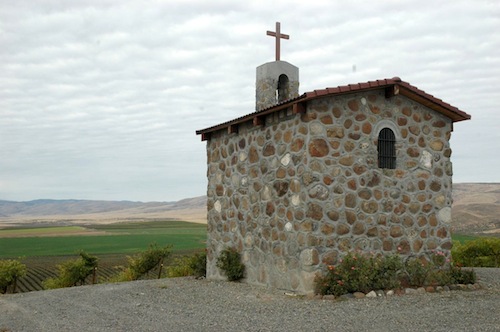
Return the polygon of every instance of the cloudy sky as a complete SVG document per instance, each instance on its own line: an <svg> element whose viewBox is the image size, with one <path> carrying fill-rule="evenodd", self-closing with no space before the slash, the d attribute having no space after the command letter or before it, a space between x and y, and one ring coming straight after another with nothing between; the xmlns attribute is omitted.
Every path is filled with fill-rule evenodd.
<svg viewBox="0 0 500 332"><path fill-rule="evenodd" d="M98 0L0 0L0 199L21 201L41 198L156 201L168 201L203 195L206 191L206 163L205 144L194 131L254 112L255 67L274 60L274 39L265 35L280 20L282 32L290 35L290 40L282 41L282 59L300 67L300 92L396 76L472 115L472 120L456 123L452 139L454 171L454 182L500 182L500 1L403 1L389 0L367 1L296 1L176 0L154 1Z"/></svg>

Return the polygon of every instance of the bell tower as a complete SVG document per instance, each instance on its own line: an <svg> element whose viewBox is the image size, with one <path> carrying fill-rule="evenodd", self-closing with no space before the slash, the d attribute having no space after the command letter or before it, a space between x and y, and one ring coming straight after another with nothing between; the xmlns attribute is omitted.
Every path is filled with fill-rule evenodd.
<svg viewBox="0 0 500 332"><path fill-rule="evenodd" d="M280 39L289 39L289 35L281 34L280 29L280 23L276 21L276 32L267 31L267 35L275 37L276 41L276 61L266 63L258 67L256 71L256 112L299 96L299 71L297 67L285 61L280 61Z"/></svg>

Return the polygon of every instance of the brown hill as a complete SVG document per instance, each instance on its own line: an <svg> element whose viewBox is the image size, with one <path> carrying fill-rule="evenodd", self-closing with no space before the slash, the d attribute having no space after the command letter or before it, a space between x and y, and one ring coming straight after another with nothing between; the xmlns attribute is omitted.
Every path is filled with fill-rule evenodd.
<svg viewBox="0 0 500 332"><path fill-rule="evenodd" d="M111 201L69 200L40 200L25 202L0 201L0 227L5 227L17 225L36 224L79 224L108 223L126 221L157 220L174 219L202 223L206 223L206 195L182 200L175 202L149 202Z"/></svg>
<svg viewBox="0 0 500 332"><path fill-rule="evenodd" d="M453 195L454 201L452 209L453 229L455 232L466 233L471 233L489 235L500 235L500 183L459 183L453 185Z"/></svg>
<svg viewBox="0 0 500 332"><path fill-rule="evenodd" d="M188 221L206 223L206 196L185 199L175 202L149 202L111 201L65 200L39 200L27 202L18 202L0 201L0 227L11 226L21 224L78 224L107 223L128 221L178 219ZM500 183L456 183L453 188L454 203L452 208L453 228L454 232L494 235L500 235Z"/></svg>

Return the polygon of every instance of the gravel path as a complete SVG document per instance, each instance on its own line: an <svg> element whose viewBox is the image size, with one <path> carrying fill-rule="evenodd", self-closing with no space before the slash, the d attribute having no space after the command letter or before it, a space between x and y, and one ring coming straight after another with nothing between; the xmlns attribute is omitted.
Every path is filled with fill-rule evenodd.
<svg viewBox="0 0 500 332"><path fill-rule="evenodd" d="M330 301L286 296L283 291L272 290L240 283L216 282L183 278L154 280L80 287L0 296L0 331L203 331L500 331L500 269L483 269L477 269L484 289L477 291L454 291L437 294L419 294L378 298L366 298L358 300Z"/></svg>

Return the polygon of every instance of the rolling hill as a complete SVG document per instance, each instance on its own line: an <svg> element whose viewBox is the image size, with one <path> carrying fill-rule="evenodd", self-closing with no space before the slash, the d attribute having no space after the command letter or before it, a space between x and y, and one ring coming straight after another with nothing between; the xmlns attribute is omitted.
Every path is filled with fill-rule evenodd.
<svg viewBox="0 0 500 332"><path fill-rule="evenodd" d="M457 232L500 236L500 183L459 183L453 185L453 193L454 201L452 209L453 230Z"/></svg>
<svg viewBox="0 0 500 332"><path fill-rule="evenodd" d="M189 198L174 202L146 202L75 200L39 200L24 202L0 201L0 227L5 227L23 224L75 224L108 223L124 221L180 219L186 221L206 223L206 196Z"/></svg>
<svg viewBox="0 0 500 332"><path fill-rule="evenodd" d="M112 201L72 200L38 200L23 202L0 201L0 227L29 224L77 224L108 223L124 221L180 219L193 222L206 223L206 196L200 196L173 202L146 202ZM453 225L453 231L461 233L479 234L500 236L500 183L456 183L453 187L454 204L452 209Z"/></svg>

